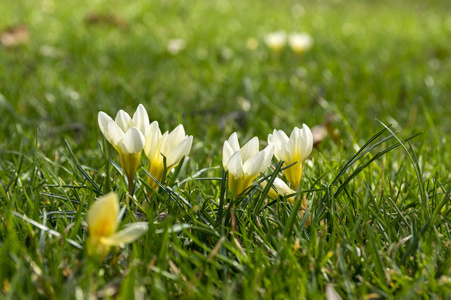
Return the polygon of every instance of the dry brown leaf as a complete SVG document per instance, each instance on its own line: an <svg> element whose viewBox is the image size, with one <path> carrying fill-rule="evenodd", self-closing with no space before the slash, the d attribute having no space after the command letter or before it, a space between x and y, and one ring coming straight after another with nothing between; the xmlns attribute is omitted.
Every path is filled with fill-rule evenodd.
<svg viewBox="0 0 451 300"><path fill-rule="evenodd" d="M323 138L326 138L328 134L328 131L325 125L323 124L321 125L317 125L312 127L313 142L313 146L316 147L318 147L319 143L325 139Z"/></svg>
<svg viewBox="0 0 451 300"><path fill-rule="evenodd" d="M18 25L16 26L10 27L6 29L1 33L0 40L1 43L4 47L9 48L15 47L20 45L25 44L29 41L29 33L28 28L24 25Z"/></svg>
<svg viewBox="0 0 451 300"><path fill-rule="evenodd" d="M87 14L84 19L85 23L88 25L105 25L114 26L122 29L126 29L127 28L127 24L123 18L115 14L109 13L99 13L93 12L88 14Z"/></svg>
<svg viewBox="0 0 451 300"><path fill-rule="evenodd" d="M339 139L339 133L338 129L333 126L333 122L336 118L335 114L330 114L327 118L323 124L314 126L312 128L313 141L313 145L316 149L322 141L328 136L330 136L335 140Z"/></svg>

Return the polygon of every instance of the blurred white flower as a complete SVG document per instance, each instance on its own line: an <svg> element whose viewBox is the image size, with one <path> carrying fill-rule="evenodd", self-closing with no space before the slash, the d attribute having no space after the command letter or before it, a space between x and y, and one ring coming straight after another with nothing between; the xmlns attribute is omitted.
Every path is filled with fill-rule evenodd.
<svg viewBox="0 0 451 300"><path fill-rule="evenodd" d="M149 119L146 111L143 105L140 104L137 109L132 119L129 114L121 110L117 113L115 120L114 120L105 113L101 111L98 115L98 123L101 131L105 137L114 147L119 152L121 165L129 181L130 190L133 184L133 179L139 165L141 158L141 151L143 150L145 143L145 137L149 131ZM130 194L133 191L129 190Z"/></svg>
<svg viewBox="0 0 451 300"><path fill-rule="evenodd" d="M170 39L167 46L167 50L170 54L174 55L185 49L186 45L186 44L185 40L181 39Z"/></svg>
<svg viewBox="0 0 451 300"><path fill-rule="evenodd" d="M279 52L282 50L286 43L286 33L282 31L276 31L278 32L273 32L266 35L264 38L266 44L271 50L275 52Z"/></svg>
<svg viewBox="0 0 451 300"><path fill-rule="evenodd" d="M268 168L271 162L274 147L272 145L268 145L264 150L259 151L259 141L256 136L242 147L240 148L236 132L230 136L228 140L224 142L223 151L223 165L225 170L229 172L229 178L228 182L230 191L234 191L234 195L236 196L240 194L251 185L252 181Z"/></svg>
<svg viewBox="0 0 451 300"><path fill-rule="evenodd" d="M303 124L302 130L296 127L295 126L289 138L282 130L274 130L273 133L268 135L268 140L269 144L274 145L274 154L278 160L284 161L284 167L295 163L293 165L283 171L287 179L290 183L293 189L297 190L301 181L304 163L311 152L313 147L313 137L311 131L307 125Z"/></svg>
<svg viewBox="0 0 451 300"><path fill-rule="evenodd" d="M192 146L193 136L186 136L183 125L179 125L170 133L166 132L162 134L159 128L159 123L155 121L150 124L150 128L147 136L144 151L149 160L148 172L161 183L164 173L164 158L166 158L166 167L168 172L173 168L178 165L182 158L188 155ZM156 189L159 185L149 177L148 181L152 188Z"/></svg>
<svg viewBox="0 0 451 300"><path fill-rule="evenodd" d="M312 47L313 43L313 38L312 40L311 36L306 33L294 33L289 35L288 41L290 46L294 53L301 54L303 53Z"/></svg>
<svg viewBox="0 0 451 300"><path fill-rule="evenodd" d="M136 240L148 230L148 224L145 222L139 222L131 224L124 229L116 233L119 223L118 219L119 213L119 204L116 193L111 192L97 199L90 208L87 215L87 221L89 234L88 247L88 252L91 256L95 254L102 258L107 254L111 246L120 246L134 242Z"/></svg>

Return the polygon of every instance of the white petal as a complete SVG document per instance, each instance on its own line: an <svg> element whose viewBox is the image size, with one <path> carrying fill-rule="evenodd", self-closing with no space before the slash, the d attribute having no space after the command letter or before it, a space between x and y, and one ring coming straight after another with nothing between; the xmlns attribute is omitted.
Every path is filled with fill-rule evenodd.
<svg viewBox="0 0 451 300"><path fill-rule="evenodd" d="M273 144L280 143L278 136L278 133L276 129L274 129L272 134L269 134L268 137L268 142L269 144Z"/></svg>
<svg viewBox="0 0 451 300"><path fill-rule="evenodd" d="M293 33L295 34L290 34L289 38L289 42L290 46L294 52L299 53L301 53L308 49L312 46L313 42L312 38L308 34L304 33Z"/></svg>
<svg viewBox="0 0 451 300"><path fill-rule="evenodd" d="M149 128L149 118L146 110L142 104L139 104L137 109L133 116L133 122L135 126L139 128L145 137L147 136Z"/></svg>
<svg viewBox="0 0 451 300"><path fill-rule="evenodd" d="M188 155L191 149L192 145L193 138L194 137L190 136L184 140L178 145L173 149L171 151L167 157L167 167L170 168L178 164L182 158L183 157Z"/></svg>
<svg viewBox="0 0 451 300"><path fill-rule="evenodd" d="M287 195L296 193L295 191L288 187L288 186L284 181L279 178L275 178L273 184L276 189L276 192L280 195Z"/></svg>
<svg viewBox="0 0 451 300"><path fill-rule="evenodd" d="M129 115L129 114L122 110L121 110L117 113L115 121L117 125L121 128L123 132L126 132L131 125L131 121L132 121Z"/></svg>
<svg viewBox="0 0 451 300"><path fill-rule="evenodd" d="M227 170L227 164L231 157L235 152L228 141L225 141L223 147L223 160L222 158L223 163L223 167Z"/></svg>
<svg viewBox="0 0 451 300"><path fill-rule="evenodd" d="M274 145L270 144L263 150L262 151L265 155L260 171L261 172L263 172L270 166L274 151Z"/></svg>
<svg viewBox="0 0 451 300"><path fill-rule="evenodd" d="M290 135L290 140L294 140L296 141L300 139L301 131L302 130L297 127L295 127Z"/></svg>
<svg viewBox="0 0 451 300"><path fill-rule="evenodd" d="M293 160L293 158L291 154L287 149L288 148L284 148L280 150L279 153L280 160L282 160L287 163L285 164L290 164L298 161L295 157Z"/></svg>
<svg viewBox="0 0 451 300"><path fill-rule="evenodd" d="M101 111L98 114L98 121L99 127L102 133L109 142L111 143L108 127L108 123L111 121L113 121L112 118L105 113Z"/></svg>
<svg viewBox="0 0 451 300"><path fill-rule="evenodd" d="M144 150L146 155L149 159L153 160L157 152L159 156L159 142L161 138L162 135L157 121L153 121L149 126L149 130L147 135L145 138L145 146Z"/></svg>
<svg viewBox="0 0 451 300"><path fill-rule="evenodd" d="M101 238L101 243L108 246L119 246L131 243L135 241L145 233L148 229L148 222L138 222L129 225L127 227L111 236L107 237Z"/></svg>
<svg viewBox="0 0 451 300"><path fill-rule="evenodd" d="M281 130L278 130L277 133L278 139L279 139L281 144L283 144L287 142L288 142L289 138L285 132Z"/></svg>
<svg viewBox="0 0 451 300"><path fill-rule="evenodd" d="M265 151L261 151L256 154L247 160L243 165L243 171L245 176L254 176L259 174L262 168L262 165L264 161L265 157Z"/></svg>
<svg viewBox="0 0 451 300"><path fill-rule="evenodd" d="M284 160L284 158L282 158L282 151L286 146L286 144L289 140L287 135L281 130L274 130L272 136L271 133L268 137L268 141L269 143L274 145L274 154L278 160Z"/></svg>
<svg viewBox="0 0 451 300"><path fill-rule="evenodd" d="M112 119L108 124L108 130L110 138L110 141L114 146L119 147L120 144L124 136L124 133L119 127Z"/></svg>
<svg viewBox="0 0 451 300"><path fill-rule="evenodd" d="M235 152L240 150L240 147L238 139L237 134L235 131L229 138L227 141L234 151Z"/></svg>
<svg viewBox="0 0 451 300"><path fill-rule="evenodd" d="M104 236L108 236L112 234L116 231L117 227L117 221L119 213L119 204L116 193L111 192L99 198L90 206L87 216L88 229L91 236L99 237Z"/></svg>
<svg viewBox="0 0 451 300"><path fill-rule="evenodd" d="M276 144L278 141L276 137L276 131L274 128L273 134L268 134L268 136L267 140L269 145L274 145L275 147L274 150L274 154L278 160L280 160L280 156L279 158L278 153L279 148L277 146L276 148Z"/></svg>
<svg viewBox="0 0 451 300"><path fill-rule="evenodd" d="M161 136L159 143L159 153L157 153L157 154L160 158L161 154L166 157L167 157L170 152L171 148L171 147L168 140L169 134L167 131Z"/></svg>
<svg viewBox="0 0 451 300"><path fill-rule="evenodd" d="M296 127L293 130L287 143L285 146L286 151L289 155L289 159L287 156L287 161L295 162L300 160L300 156L299 147L302 142L300 139L300 129Z"/></svg>
<svg viewBox="0 0 451 300"><path fill-rule="evenodd" d="M184 125L178 125L172 132L168 133L166 132L163 136L161 140L161 146L160 151L164 156L168 157L171 151L186 138L185 132L183 126Z"/></svg>
<svg viewBox="0 0 451 300"><path fill-rule="evenodd" d="M303 146L302 148L301 155L304 162L310 154L311 154L313 146L313 137L312 133L310 129L307 125L303 124L303 128L301 134L301 138L303 142Z"/></svg>
<svg viewBox="0 0 451 300"><path fill-rule="evenodd" d="M240 177L243 175L242 160L241 155L239 151L236 151L231 157L227 164L227 169L229 172L230 173L236 177Z"/></svg>
<svg viewBox="0 0 451 300"><path fill-rule="evenodd" d="M264 39L267 46L271 49L275 51L280 51L284 46L286 42L286 33L282 31L277 31L279 32L275 32L267 34Z"/></svg>
<svg viewBox="0 0 451 300"><path fill-rule="evenodd" d="M273 142L273 134L268 134L268 139L267 137L268 144L272 144Z"/></svg>
<svg viewBox="0 0 451 300"><path fill-rule="evenodd" d="M251 157L255 155L259 150L259 141L258 137L255 137L253 138L240 149L242 150L240 150L243 162L245 162Z"/></svg>
<svg viewBox="0 0 451 300"><path fill-rule="evenodd" d="M169 132L168 141L171 146L171 148L175 147L177 145L186 137L184 128L182 124L179 124L170 134Z"/></svg>
<svg viewBox="0 0 451 300"><path fill-rule="evenodd" d="M135 154L141 152L144 147L145 143L145 139L143 135L140 130L136 127L132 127L126 132L122 141L122 143L121 148L125 155L126 154Z"/></svg>

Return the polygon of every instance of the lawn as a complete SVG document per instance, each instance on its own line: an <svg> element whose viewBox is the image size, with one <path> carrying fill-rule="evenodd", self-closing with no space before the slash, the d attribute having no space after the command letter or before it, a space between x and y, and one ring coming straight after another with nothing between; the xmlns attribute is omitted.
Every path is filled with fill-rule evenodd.
<svg viewBox="0 0 451 300"><path fill-rule="evenodd" d="M179 0L94 1L8 0L0 2L0 103L0 243L0 297L6 299L42 298L46 299L123 298L325 299L446 299L451 297L451 172L451 99L451 1L359 1ZM163 133L181 124L194 141L189 155L166 176L155 192L148 184L147 157L143 154L134 182L134 201L129 200L127 178L122 172L118 153L103 136L98 124L99 110L113 117L121 109L132 115L140 103L145 107L151 122L157 121ZM285 178L282 164L274 157L271 166L253 181L252 187L236 197L229 189L222 161L224 142L236 131L242 145L257 135L262 150L274 128L289 132L305 123L314 130L316 143L304 167L301 184L291 204L291 197L270 198L261 181ZM136 222L148 222L148 231L132 244L111 248L104 258L90 254L86 247L89 236L86 216L96 199L113 191L121 201L121 228ZM307 32L314 41L311 49L301 54L294 53L287 44L280 52L273 51L264 43L268 32Z"/></svg>

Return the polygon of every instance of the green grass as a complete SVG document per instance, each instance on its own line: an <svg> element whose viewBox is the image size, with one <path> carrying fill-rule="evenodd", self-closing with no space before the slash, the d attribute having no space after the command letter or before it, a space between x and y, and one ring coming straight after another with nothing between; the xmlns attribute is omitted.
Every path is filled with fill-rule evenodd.
<svg viewBox="0 0 451 300"><path fill-rule="evenodd" d="M5 299L40 298L137 297L142 295L157 299L176 298L303 298L322 299L336 291L343 299L402 298L446 299L451 296L450 192L451 76L451 7L447 0L418 3L406 1L308 1L222 1L40 1L0 1L0 30L22 23L29 29L30 42L14 48L0 48L0 209L0 296ZM158 120L163 131L182 123L194 140L192 152L177 173L168 175L167 187L148 197L146 184L145 157L137 175L135 195L147 208L143 211L126 210L122 225L138 220L149 220L149 232L127 248L112 250L104 261L92 260L82 248L87 237L86 212L96 197L113 189L123 201L128 187L119 170L119 156L103 138L97 124L98 110L114 115L120 108L132 113L141 102L152 120ZM229 196L225 189L221 159L222 143L236 130L242 142L258 135L264 147L267 136L275 128L290 132L294 126L323 124L332 114L331 128L337 132L323 140L310 156L311 162L306 168L300 193L294 206L283 199L271 202L258 187L226 206ZM315 41L312 50L298 57L287 48L279 55L270 52L263 43L264 34L277 30L309 32ZM88 25L84 19L90 14L118 16L122 22ZM184 38L187 47L175 56L168 53L165 46L172 38ZM309 204L310 225L296 211L305 195ZM257 38L260 43L255 52L245 48L248 38ZM233 202L236 206L236 232L231 228ZM270 177L278 167L274 159Z"/></svg>

